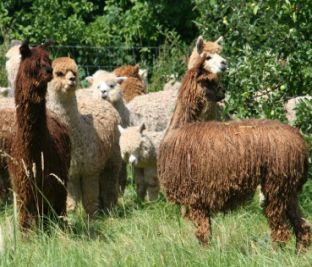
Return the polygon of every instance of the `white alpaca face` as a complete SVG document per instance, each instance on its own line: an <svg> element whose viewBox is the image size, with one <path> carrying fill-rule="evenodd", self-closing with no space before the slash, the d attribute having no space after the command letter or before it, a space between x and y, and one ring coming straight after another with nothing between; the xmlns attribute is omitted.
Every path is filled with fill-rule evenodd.
<svg viewBox="0 0 312 267"><path fill-rule="evenodd" d="M112 82L101 82L95 87L101 92L101 96L103 100L104 99L112 103L114 103L118 101L121 97L120 88L118 83Z"/></svg>
<svg viewBox="0 0 312 267"><path fill-rule="evenodd" d="M121 134L119 141L120 148L121 154L123 161L127 162L131 164L136 165L138 164L142 156L142 144L143 140L142 133L145 128L145 124L143 124L138 127L131 127L124 129L120 126L118 127Z"/></svg>
<svg viewBox="0 0 312 267"><path fill-rule="evenodd" d="M117 78L112 80L106 81L102 81L97 84L96 87L101 93L101 97L106 100L112 103L114 103L118 101L122 97L121 94L120 83L126 79L123 77L117 77Z"/></svg>
<svg viewBox="0 0 312 267"><path fill-rule="evenodd" d="M227 63L225 59L218 54L216 53L212 54L208 54L206 55L206 59L204 63L204 69L211 73L215 74L220 73L225 71L227 67Z"/></svg>

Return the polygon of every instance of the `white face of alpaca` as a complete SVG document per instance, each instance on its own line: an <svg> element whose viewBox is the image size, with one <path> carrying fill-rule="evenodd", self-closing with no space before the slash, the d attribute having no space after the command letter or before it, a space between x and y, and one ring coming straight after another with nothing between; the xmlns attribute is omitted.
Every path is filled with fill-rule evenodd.
<svg viewBox="0 0 312 267"><path fill-rule="evenodd" d="M120 148L121 154L123 161L127 162L131 164L138 165L139 161L142 156L142 151L141 151L143 139L142 137L142 133L145 128L145 124L143 124L138 127L130 127L124 130L121 126L117 126L121 134L119 141Z"/></svg>
<svg viewBox="0 0 312 267"><path fill-rule="evenodd" d="M121 99L122 95L121 94L121 90L120 85L123 81L127 79L126 77L115 77L117 78L107 81L102 81L97 84L96 87L101 93L101 97L106 100L112 103L114 103Z"/></svg>
<svg viewBox="0 0 312 267"><path fill-rule="evenodd" d="M202 53L205 54L200 56L206 56L206 59L204 63L204 69L211 73L215 74L220 73L225 71L227 67L227 63L225 59L218 54L217 53L211 54L206 54Z"/></svg>
<svg viewBox="0 0 312 267"><path fill-rule="evenodd" d="M105 82L103 81L99 83L98 83L96 87L101 93L101 97L106 100L112 103L114 103L118 101L121 97L121 92L119 84L115 81L109 81Z"/></svg>

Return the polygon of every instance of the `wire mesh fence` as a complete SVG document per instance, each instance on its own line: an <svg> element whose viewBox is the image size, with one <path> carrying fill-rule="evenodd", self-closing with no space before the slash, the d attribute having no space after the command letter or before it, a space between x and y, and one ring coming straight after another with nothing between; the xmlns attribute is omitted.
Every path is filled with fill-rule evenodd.
<svg viewBox="0 0 312 267"><path fill-rule="evenodd" d="M84 77L93 74L96 70L101 69L111 71L117 67L126 64L139 64L140 68L144 68L151 72L154 65L159 55L160 49L159 47L110 47L109 46L103 47L97 47L77 45L56 45L51 47L53 57L68 56L74 58L81 69L81 76Z"/></svg>

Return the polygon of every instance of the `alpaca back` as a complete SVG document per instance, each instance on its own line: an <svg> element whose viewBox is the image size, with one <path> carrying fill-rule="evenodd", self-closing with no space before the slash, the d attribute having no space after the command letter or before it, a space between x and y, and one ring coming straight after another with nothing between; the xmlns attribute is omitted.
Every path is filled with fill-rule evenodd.
<svg viewBox="0 0 312 267"><path fill-rule="evenodd" d="M178 92L177 90L166 90L168 91L151 92L151 93L135 97L132 101L127 104L127 108L129 109L130 113L130 125L139 125L144 122L146 126L149 131L161 131L165 129L173 113L174 107Z"/></svg>
<svg viewBox="0 0 312 267"><path fill-rule="evenodd" d="M114 144L118 143L119 135L118 129L118 125L121 121L119 114L116 110L109 102L101 100L100 97L97 97L97 93L92 89L85 89L83 90L78 90L76 96L77 94L78 109L81 114L85 117L85 119L89 118L93 125L100 139L103 143L106 148L106 151L102 151L106 154L109 153L108 149L110 150ZM90 99L86 99L86 95L90 95L92 97Z"/></svg>
<svg viewBox="0 0 312 267"><path fill-rule="evenodd" d="M276 121L260 120L246 120L248 121L223 123L216 122L192 123L175 130L170 131L161 144L158 158L159 178L165 189L169 199L184 205L203 204L212 211L224 210L232 208L246 200L251 198L258 184L269 183L272 195L276 191L286 195L292 191L297 192L307 179L308 153L306 143L297 130L289 126Z"/></svg>

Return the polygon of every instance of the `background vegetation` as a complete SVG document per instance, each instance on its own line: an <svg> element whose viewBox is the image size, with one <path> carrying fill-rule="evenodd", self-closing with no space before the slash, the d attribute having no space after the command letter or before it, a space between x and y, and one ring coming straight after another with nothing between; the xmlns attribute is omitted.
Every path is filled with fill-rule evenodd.
<svg viewBox="0 0 312 267"><path fill-rule="evenodd" d="M223 55L229 62L229 69L222 79L227 90L226 111L238 118L263 117L286 121L282 103L294 96L312 94L312 1L298 0L276 0L268 1L238 0L221 1L211 0L105 0L8 0L0 2L0 85L6 86L6 77L4 69L5 54L12 39L27 39L36 45L48 39L56 40L52 51L54 56L72 55L80 65L82 78L100 68L110 69L126 63L138 63L149 70L150 91L161 89L167 77L172 74L181 79L186 69L186 62L196 39L201 33L205 39L214 40L220 36L224 36ZM51 235L35 234L27 241L18 239L15 245L11 238L8 242L8 248L0 261L3 266L86 266L108 265L124 266L311 266L312 258L311 250L301 258L293 253L293 242L283 251L271 251L268 226L260 211L257 201L253 201L248 207L234 212L227 216L219 215L214 221L214 237L209 248L201 248L194 239L192 226L180 218L178 207L165 202L163 198L157 202L140 205L136 203L133 188L130 184L126 195L112 216L89 223L79 211L72 216L73 226L69 231L53 230ZM308 142L312 145L312 101L299 105L296 124L306 136ZM301 202L310 222L312 222L312 166L308 182L301 197ZM2 220L9 218L12 222L12 208L4 206Z"/></svg>

